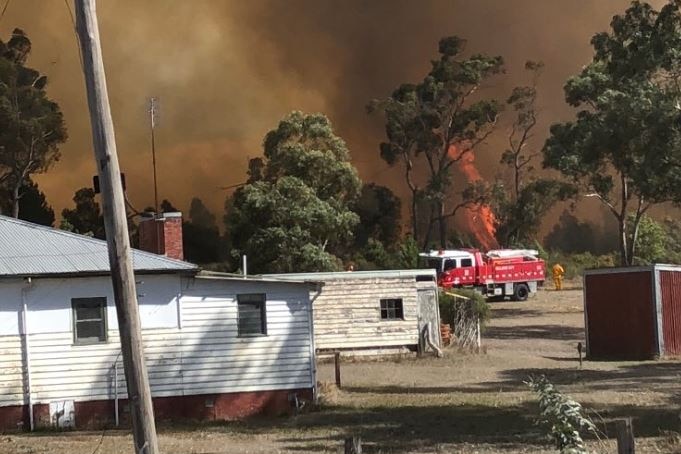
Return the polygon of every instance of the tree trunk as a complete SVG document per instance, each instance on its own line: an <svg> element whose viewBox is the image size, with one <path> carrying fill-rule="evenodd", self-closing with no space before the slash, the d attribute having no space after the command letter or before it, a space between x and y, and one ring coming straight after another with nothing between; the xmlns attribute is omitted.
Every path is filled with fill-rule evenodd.
<svg viewBox="0 0 681 454"><path fill-rule="evenodd" d="M627 181L625 175L620 173L621 185L621 209L618 217L620 238L619 239L620 243L621 263L622 266L630 266L633 259L629 254L627 227L627 219L629 195Z"/></svg>
<svg viewBox="0 0 681 454"><path fill-rule="evenodd" d="M514 172L514 182L515 198L515 202L517 203L519 199L520 185L520 173L519 156L517 153L515 157Z"/></svg>
<svg viewBox="0 0 681 454"><path fill-rule="evenodd" d="M433 227L434 221L431 214L425 234L423 242L422 249L425 251L429 251L427 250L431 249L430 245L432 229Z"/></svg>
<svg viewBox="0 0 681 454"><path fill-rule="evenodd" d="M412 222L412 235L415 242L419 245L418 238L418 224L417 207L418 203L417 196L417 192L412 190L411 224Z"/></svg>
<svg viewBox="0 0 681 454"><path fill-rule="evenodd" d="M447 231L447 219L445 215L445 207L442 201L437 201L438 222L440 242L440 248L445 249L447 245L447 237L446 239Z"/></svg>
<svg viewBox="0 0 681 454"><path fill-rule="evenodd" d="M630 258L628 254L629 249L628 246L627 230L626 221L626 215L624 216L618 217L619 229L619 237L620 261L621 266L630 266L631 264Z"/></svg>
<svg viewBox="0 0 681 454"><path fill-rule="evenodd" d="M633 265L636 251L636 244L638 237L639 229L643 214L639 206L632 228L633 230L631 234L628 245L628 256L629 260Z"/></svg>
<svg viewBox="0 0 681 454"><path fill-rule="evenodd" d="M17 181L19 182L14 183L12 190L12 217L17 218L18 220L19 214L19 206L20 194L19 194L21 186L21 181Z"/></svg>

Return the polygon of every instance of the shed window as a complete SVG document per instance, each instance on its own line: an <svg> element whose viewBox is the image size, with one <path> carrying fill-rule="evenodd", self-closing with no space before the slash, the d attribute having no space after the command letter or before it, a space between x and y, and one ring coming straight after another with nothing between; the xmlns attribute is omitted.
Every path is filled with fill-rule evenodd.
<svg viewBox="0 0 681 454"><path fill-rule="evenodd" d="M72 304L74 335L74 343L87 343L106 342L107 338L106 310L107 306L107 301L105 297L96 297L92 298L74 298L71 300Z"/></svg>
<svg viewBox="0 0 681 454"><path fill-rule="evenodd" d="M266 323L266 299L264 294L241 294L237 296L238 308L238 337L265 335L267 334Z"/></svg>
<svg viewBox="0 0 681 454"><path fill-rule="evenodd" d="M381 320L404 320L403 311L403 302L401 298L395 298L393 299L381 299L380 304Z"/></svg>

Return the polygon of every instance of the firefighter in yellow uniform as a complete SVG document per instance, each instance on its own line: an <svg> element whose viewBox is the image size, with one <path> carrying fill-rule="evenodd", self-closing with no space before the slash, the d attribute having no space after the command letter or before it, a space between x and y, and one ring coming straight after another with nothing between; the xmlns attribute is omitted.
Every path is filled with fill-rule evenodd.
<svg viewBox="0 0 681 454"><path fill-rule="evenodd" d="M557 263L553 266L552 271L552 275L556 291L557 290L562 290L562 286L563 276L565 272L562 266L558 263Z"/></svg>

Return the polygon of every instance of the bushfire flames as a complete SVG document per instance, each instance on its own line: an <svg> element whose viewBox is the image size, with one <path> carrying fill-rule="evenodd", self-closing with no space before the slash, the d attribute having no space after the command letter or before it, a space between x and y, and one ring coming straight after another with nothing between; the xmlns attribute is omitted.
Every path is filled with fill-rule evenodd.
<svg viewBox="0 0 681 454"><path fill-rule="evenodd" d="M472 207L466 208L464 221L468 229L474 236L480 245L484 248L489 250L499 246L495 238L495 216L490 206L483 204ZM463 154L458 162L459 168L469 183L481 180L483 179L475 165L475 155L471 151ZM449 154L452 159L457 159L461 153L455 146L451 146L449 150Z"/></svg>

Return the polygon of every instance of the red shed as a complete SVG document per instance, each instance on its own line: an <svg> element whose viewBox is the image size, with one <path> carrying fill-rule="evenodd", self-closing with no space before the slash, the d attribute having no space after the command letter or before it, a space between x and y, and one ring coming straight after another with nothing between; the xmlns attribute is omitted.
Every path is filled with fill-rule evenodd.
<svg viewBox="0 0 681 454"><path fill-rule="evenodd" d="M651 359L656 357L681 355L681 266L665 265L655 265L643 267L613 268L590 270L586 271L584 277L584 308L587 345L587 354L594 359L617 359L636 360Z"/></svg>

